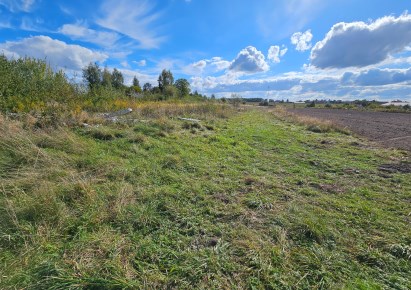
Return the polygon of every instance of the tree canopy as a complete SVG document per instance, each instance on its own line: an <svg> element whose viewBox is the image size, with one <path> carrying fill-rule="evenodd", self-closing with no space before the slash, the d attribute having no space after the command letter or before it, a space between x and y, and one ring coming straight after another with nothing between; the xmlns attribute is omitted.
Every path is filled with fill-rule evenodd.
<svg viewBox="0 0 411 290"><path fill-rule="evenodd" d="M121 88L124 84L124 78L121 72L115 68L114 69L112 73L111 80L112 78L112 86L117 89Z"/></svg>
<svg viewBox="0 0 411 290"><path fill-rule="evenodd" d="M98 87L101 83L102 73L100 68L97 63L90 63L88 66L83 69L83 78L87 83L90 89L92 89Z"/></svg>
<svg viewBox="0 0 411 290"><path fill-rule="evenodd" d="M151 91L152 87L152 85L151 84L147 82L147 84L146 82L143 86L143 91L148 92L146 91Z"/></svg>
<svg viewBox="0 0 411 290"><path fill-rule="evenodd" d="M134 76L132 84L134 87L140 87L140 85L139 81L136 76Z"/></svg>
<svg viewBox="0 0 411 290"><path fill-rule="evenodd" d="M177 89L179 93L180 98L181 97L185 96L189 94L191 90L190 88L190 84L186 79L182 78L181 78L177 80L176 80L175 84L174 84Z"/></svg>
<svg viewBox="0 0 411 290"><path fill-rule="evenodd" d="M158 79L158 85L161 91L163 92L165 87L170 86L168 85L173 85L174 81L174 79L173 75L170 70L167 70L163 69L163 70L159 76Z"/></svg>

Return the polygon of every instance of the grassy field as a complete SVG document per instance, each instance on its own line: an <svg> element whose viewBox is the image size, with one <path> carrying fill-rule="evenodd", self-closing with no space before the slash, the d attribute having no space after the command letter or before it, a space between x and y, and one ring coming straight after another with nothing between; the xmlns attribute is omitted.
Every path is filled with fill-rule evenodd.
<svg viewBox="0 0 411 290"><path fill-rule="evenodd" d="M140 108L118 123L109 123L96 116L82 115L81 121L90 125L52 128L32 116L9 121L3 114L0 122L0 289L136 289L140 288L213 289L411 289L411 177L408 152L378 148L330 124L310 119L296 119L279 110L234 108L225 105L204 103L195 105L153 104ZM200 118L199 123L181 120L176 117Z"/></svg>

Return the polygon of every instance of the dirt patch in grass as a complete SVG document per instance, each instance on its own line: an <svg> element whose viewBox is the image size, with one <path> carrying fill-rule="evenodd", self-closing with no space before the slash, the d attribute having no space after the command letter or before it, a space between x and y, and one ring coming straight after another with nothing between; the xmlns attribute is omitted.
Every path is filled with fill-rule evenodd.
<svg viewBox="0 0 411 290"><path fill-rule="evenodd" d="M401 163L384 164L378 167L380 168L377 168L381 171L391 173L411 173L411 162L399 162Z"/></svg>

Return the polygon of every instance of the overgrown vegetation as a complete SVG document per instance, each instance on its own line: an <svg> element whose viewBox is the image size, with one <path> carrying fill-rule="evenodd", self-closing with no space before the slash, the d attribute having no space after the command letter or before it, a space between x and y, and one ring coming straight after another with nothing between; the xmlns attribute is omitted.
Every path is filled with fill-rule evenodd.
<svg viewBox="0 0 411 290"><path fill-rule="evenodd" d="M79 95L75 88L69 84L66 77L62 71L56 73L51 70L44 61L27 58L20 58L16 60L9 60L4 56L0 56L0 107L1 111L12 112L27 112L31 110L43 110L48 106L52 106L58 103L74 107L79 103Z"/></svg>
<svg viewBox="0 0 411 290"><path fill-rule="evenodd" d="M4 56L0 56L0 108L2 112L14 113L29 112L33 114L53 112L59 114L70 112L77 115L82 111L101 111L114 110L127 107L136 108L141 102L166 100L178 102L187 102L204 101L206 97L196 92L191 93L188 81L184 79L178 79L174 85L174 77L170 71L163 70L159 77L159 87L154 87L150 84L146 84L141 88L138 79L134 76L133 83L129 86L124 85L124 78L121 72L115 68L110 72L107 68L101 69L98 64L92 63L83 69L84 85L71 82L63 71L55 72L49 67L45 61L30 58L8 59Z"/></svg>

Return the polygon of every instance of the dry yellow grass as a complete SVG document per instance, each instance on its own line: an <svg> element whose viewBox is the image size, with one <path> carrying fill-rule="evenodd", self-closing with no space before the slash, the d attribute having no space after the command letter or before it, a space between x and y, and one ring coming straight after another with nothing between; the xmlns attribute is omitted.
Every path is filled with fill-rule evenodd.
<svg viewBox="0 0 411 290"><path fill-rule="evenodd" d="M321 133L322 132L328 132L333 131L342 133L349 134L349 130L334 122L329 120L324 120L312 117L306 116L301 115L290 112L286 109L282 107L277 107L270 110L273 114L280 118L284 120L290 121L304 126L310 131Z"/></svg>

